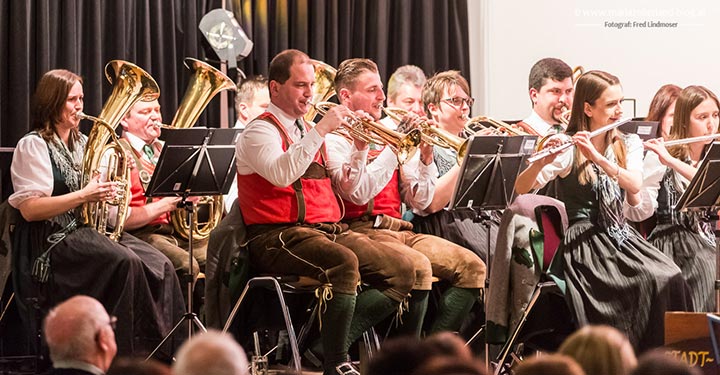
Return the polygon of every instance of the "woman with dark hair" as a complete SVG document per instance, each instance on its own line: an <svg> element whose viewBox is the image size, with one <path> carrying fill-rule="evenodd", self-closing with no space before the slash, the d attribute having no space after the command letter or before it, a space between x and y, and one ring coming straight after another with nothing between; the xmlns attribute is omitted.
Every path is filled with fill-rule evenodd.
<svg viewBox="0 0 720 375"><path fill-rule="evenodd" d="M705 147L713 140L684 144L666 148L662 137L645 142L645 148L651 151L647 153L644 162L643 204L636 207L625 207L626 215L636 221L644 220L655 214L657 218L657 225L648 237L649 241L675 262L679 267L689 286L695 311L702 312L715 311L714 287L715 271L715 236L711 226L702 220L698 213L688 212L681 212L675 207L680 197L697 171L697 167L704 155ZM715 95L703 86L690 86L682 90L675 106L675 114L668 140L676 140L715 134L718 129L720 103Z"/></svg>
<svg viewBox="0 0 720 375"><path fill-rule="evenodd" d="M13 282L21 315L31 332L37 332L32 314L37 308L43 316L52 306L77 294L89 295L99 300L110 314L118 317L116 336L119 354L148 354L183 313L182 293L172 265L164 256L147 244L127 234L123 234L120 242L114 242L94 229L80 224L78 211L84 203L110 200L116 192L115 183L101 182L96 178L81 187L82 164L87 137L79 132L77 113L83 110L83 90L81 78L68 70L53 70L43 74L31 102L34 129L20 140L14 152L11 170L14 192L9 199L10 205L18 209L21 215L13 233Z"/></svg>
<svg viewBox="0 0 720 375"><path fill-rule="evenodd" d="M657 131L657 136L667 140L670 134L670 130L672 126L675 109L675 103L682 89L678 86L673 84L665 84L656 93L651 101L648 114L644 121L658 121L659 125Z"/></svg>
<svg viewBox="0 0 720 375"><path fill-rule="evenodd" d="M663 345L664 314L666 310L685 310L687 306L685 292L687 287L676 265L639 236L624 220L622 207L623 198L631 207L641 203L640 192L642 181L642 143L636 134L625 135L614 129L592 138L589 133L619 120L622 114L622 88L617 77L603 71L589 71L577 80L571 118L567 131L575 145L574 150L548 156L529 166L517 179L515 187L519 194L543 187L550 181L556 179L558 199L565 203L570 225L560 246L551 269L564 277L567 284L566 298L579 324L606 324L617 328L625 333L636 348L643 349ZM557 135L549 140L548 148L558 143L565 135Z"/></svg>

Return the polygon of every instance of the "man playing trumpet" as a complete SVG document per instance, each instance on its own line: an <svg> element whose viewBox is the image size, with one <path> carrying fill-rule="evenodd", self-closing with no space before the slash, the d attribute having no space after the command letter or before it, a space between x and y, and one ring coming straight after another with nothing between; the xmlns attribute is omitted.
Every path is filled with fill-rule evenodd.
<svg viewBox="0 0 720 375"><path fill-rule="evenodd" d="M387 146L369 145L356 138L352 143L342 137L328 137L328 170L334 178L334 187L344 200L345 212L345 222L349 223L351 230L366 234L372 239L401 251L413 260L415 267L416 281L411 294L409 310L403 318L402 331L419 335L424 318L433 274L441 279L449 281L452 285L442 297L437 318L430 331L458 331L465 317L477 299L485 278L485 264L470 251L441 238L412 232L412 224L401 219L401 202L419 209L427 207L435 192L434 188L436 169L432 161L432 147L428 145L422 146L420 152L416 154L416 168L399 167L397 157ZM350 59L340 63L334 82L339 101L350 110L363 111L376 121L380 118L382 105L385 95L376 64L368 59ZM358 155L363 162L358 165Z"/></svg>

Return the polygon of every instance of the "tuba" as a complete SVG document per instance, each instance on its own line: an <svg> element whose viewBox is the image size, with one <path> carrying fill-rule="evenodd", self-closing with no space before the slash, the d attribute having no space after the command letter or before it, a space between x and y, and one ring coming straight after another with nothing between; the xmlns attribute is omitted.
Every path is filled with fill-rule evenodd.
<svg viewBox="0 0 720 375"><path fill-rule="evenodd" d="M215 95L221 91L229 89L236 90L236 84L223 73L206 63L192 58L185 58L185 66L194 71L185 94L170 126L168 127L178 129L192 127L201 113ZM202 196L197 205L204 205L208 207L208 221L200 224L196 222L192 231L194 240L201 240L207 238L212 230L219 224L223 214L223 196ZM171 215L171 222L176 232L185 239L189 239L191 230L186 210L174 210Z"/></svg>
<svg viewBox="0 0 720 375"><path fill-rule="evenodd" d="M436 127L431 126L424 120L419 123L422 140L429 144L443 148L448 148L454 150L457 155L457 161L460 165L467 151L468 144L467 140ZM387 116L391 118L398 123L402 122L402 118L409 112L400 108L389 107L383 109Z"/></svg>
<svg viewBox="0 0 720 375"><path fill-rule="evenodd" d="M151 101L159 97L159 87L153 78L141 68L129 62L120 60L112 60L105 67L105 75L109 82L113 83L113 91L105 103L98 117L89 116L80 112L75 115L80 119L91 119L94 123L88 139L83 160L81 185L85 186L100 173L100 163L107 152L108 156L107 181L116 183L120 191L110 200L83 204L81 211L82 223L91 226L114 241L118 241L122 233L130 199L130 176L127 156L118 142L115 130L120 121L130 108L139 100ZM107 228L110 210L113 206L117 208L115 226L111 232ZM112 68L114 72L113 79L108 68Z"/></svg>
<svg viewBox="0 0 720 375"><path fill-rule="evenodd" d="M314 80L313 95L311 101L313 103L327 102L331 97L335 95L334 82L336 72L335 68L323 62L316 60L310 60L314 68L315 76ZM313 121L318 113L317 108L313 105L305 115L304 119L309 122Z"/></svg>
<svg viewBox="0 0 720 375"><path fill-rule="evenodd" d="M348 122L350 126L342 126L333 132L349 140L356 138L360 139L367 143L373 143L380 146L385 145L391 148L396 155L400 164L404 164L408 160L414 155L423 137L417 129L410 131L407 135L387 128L381 124L356 116L353 114L348 116ZM319 114L324 116L329 109L337 105L336 103L326 102L321 102L313 105Z"/></svg>

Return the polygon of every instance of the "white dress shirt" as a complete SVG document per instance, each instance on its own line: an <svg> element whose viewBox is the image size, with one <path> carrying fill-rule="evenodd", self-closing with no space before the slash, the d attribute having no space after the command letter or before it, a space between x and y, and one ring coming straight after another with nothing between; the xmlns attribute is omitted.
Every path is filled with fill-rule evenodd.
<svg viewBox="0 0 720 375"><path fill-rule="evenodd" d="M537 132L542 135L546 135L550 133L552 129L552 125L546 122L533 110L530 115L526 118L521 120L532 127Z"/></svg>
<svg viewBox="0 0 720 375"><path fill-rule="evenodd" d="M54 181L51 162L46 142L39 136L31 135L22 138L18 143L13 154L13 160L11 166L11 175L14 193L9 197L9 204L16 208L29 198L36 197L47 197L51 196L54 188Z"/></svg>
<svg viewBox="0 0 720 375"><path fill-rule="evenodd" d="M356 149L353 143L341 136L332 134L327 137L328 157L328 170L333 181L333 186L341 197L357 205L363 205L380 193L390 181L394 172L398 166L397 156L389 147L385 147L372 162L367 163L367 158L369 147L361 151ZM437 169L433 162L428 167L419 162L419 150L400 170L399 181L401 198L409 207L424 209L431 203L434 192Z"/></svg>
<svg viewBox="0 0 720 375"><path fill-rule="evenodd" d="M250 123L243 132L236 146L236 163L238 175L246 175L256 173L274 185L280 187L285 187L289 186L303 175L314 159L315 155L323 144L324 138L313 128L302 139L300 131L295 124L296 120L271 103L266 110L276 116L293 142L285 152L282 148L282 139L279 131L274 125L262 120L255 120Z"/></svg>

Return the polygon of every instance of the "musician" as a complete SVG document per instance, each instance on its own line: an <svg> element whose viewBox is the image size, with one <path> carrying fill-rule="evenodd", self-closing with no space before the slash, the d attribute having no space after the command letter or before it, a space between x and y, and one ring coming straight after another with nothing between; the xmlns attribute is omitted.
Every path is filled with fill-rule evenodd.
<svg viewBox="0 0 720 375"><path fill-rule="evenodd" d="M535 63L530 71L528 84L529 88L529 94L532 105L532 113L516 125L529 133L543 136L559 132L563 123L562 115L568 109L572 108L573 92L572 69L560 59L554 58L544 58Z"/></svg>
<svg viewBox="0 0 720 375"><path fill-rule="evenodd" d="M356 139L353 143L340 136L329 136L328 141L329 171L334 177L336 190L344 198L345 220L352 230L366 234L371 238L400 250L413 259L416 269L416 281L410 300L409 316L403 317L405 331L420 334L433 274L453 284L442 297L437 318L430 331L458 331L464 319L478 297L480 288L484 287L485 265L477 256L470 251L441 238L412 232L412 224L401 219L401 200L409 206L421 209L427 206L433 195L435 166L432 162L432 147L425 146L418 152L416 168L399 168L397 157L389 147L371 151L369 145ZM376 121L380 118L382 104L385 98L382 85L376 64L369 59L350 59L342 62L338 68L334 84L340 103L351 109L369 115ZM358 157L363 163L357 163Z"/></svg>
<svg viewBox="0 0 720 375"><path fill-rule="evenodd" d="M423 209L414 209L413 225L416 232L436 235L473 251L486 263L494 246L499 220L497 216L489 222L491 233L491 241L488 245L488 228L478 220L478 214L471 210L446 210L449 203L460 173L460 167L457 162L457 151L435 146L433 150L433 161L436 165L438 172L435 192L429 205ZM473 100L469 95L470 89L467 80L457 71L452 70L435 74L424 85L422 94L424 106L440 129L455 136L464 135L464 126L468 117ZM477 134L488 135L492 130L483 130Z"/></svg>
<svg viewBox="0 0 720 375"><path fill-rule="evenodd" d="M575 148L560 154L553 154L534 163L518 176L515 186L517 193L526 193L557 178L558 198L565 203L570 225L558 249L552 266L555 274L563 276L567 284L566 297L579 325L606 324L617 328L626 334L635 348L640 351L663 344L664 311L685 310L688 304L685 294L687 288L678 268L672 261L643 239L627 225L622 214L623 198L631 207L640 204L640 190L642 182L642 147L636 134L623 135L616 128L591 139L589 133L621 119L622 88L617 77L603 71L591 71L582 75L577 82L572 112L567 132L575 143ZM548 147L555 146L564 135L558 135L549 140Z"/></svg>
<svg viewBox="0 0 720 375"><path fill-rule="evenodd" d="M267 78L261 75L248 77L239 83L235 97L235 108L237 119L234 128L244 128L252 120L264 112L265 112L270 102L269 92L267 86Z"/></svg>
<svg viewBox="0 0 720 375"><path fill-rule="evenodd" d="M58 303L78 294L91 296L99 300L110 314L119 317L116 335L118 351L121 355L142 355L152 350L182 314L184 309L181 289L171 263L155 249L127 233L122 234L120 242L114 242L94 229L80 223L79 211L84 203L106 201L112 198L118 189L113 182L99 182L97 176L81 187L82 162L86 149L87 137L78 131L79 119L75 115L83 110L83 93L82 78L68 70L52 70L42 75L32 99L33 130L19 141L14 153L11 170L14 192L9 199L9 204L18 209L22 215L13 232L13 281L21 316L30 333L35 333L34 307L28 305L29 301L36 301L42 316ZM50 269L44 281L41 273L33 273L33 264L39 260L46 260Z"/></svg>
<svg viewBox="0 0 720 375"><path fill-rule="evenodd" d="M267 86L267 78L261 75L253 76L243 80L239 83L235 98L235 108L237 119L234 128L244 129L249 122L264 112L265 112L270 103L269 92ZM228 193L223 198L225 209L225 213L229 213L237 197L237 184L232 184Z"/></svg>
<svg viewBox="0 0 720 375"><path fill-rule="evenodd" d="M341 126L348 126L346 118L352 114L344 105L333 108L313 127L307 126L302 119L309 109L314 79L314 67L306 54L297 50L285 50L272 59L269 70L269 87L271 102L267 111L248 125L236 146L237 160L239 203L247 229L248 247L253 268L260 272L309 276L325 283L322 292L321 340L324 353L324 374L336 374L336 366L346 362L348 345L374 324L396 311L405 299L415 281L412 262L399 251L370 240L367 236L347 230L348 226L339 222L341 211L333 192L326 166L325 135ZM356 289L361 276L363 282L371 286L356 296Z"/></svg>
<svg viewBox="0 0 720 375"><path fill-rule="evenodd" d="M657 137L661 137L666 140L669 138L670 133L673 122L676 101L682 89L678 86L673 84L665 84L656 93L651 101L648 114L644 121L659 121L659 126L657 130Z"/></svg>
<svg viewBox="0 0 720 375"><path fill-rule="evenodd" d="M422 101L422 88L427 78L421 68L414 65L404 65L395 70L388 80L387 97L387 106L393 108L399 108L416 114L421 117L426 117ZM379 122L391 129L395 130L398 124L389 117L385 117Z"/></svg>
<svg viewBox="0 0 720 375"><path fill-rule="evenodd" d="M146 190L163 146L160 140L162 117L158 100L146 101L140 100L131 108L120 122L123 130L120 143L128 155L134 159L134 166L131 171L131 195L130 208L125 225L125 230L156 248L170 259L176 271L181 275L190 275L190 261L188 253L189 243L176 231L171 223L170 214L177 209L181 198L175 197L149 198L145 196ZM193 241L193 278L204 269L207 250L207 239Z"/></svg>
<svg viewBox="0 0 720 375"><path fill-rule="evenodd" d="M705 147L713 140L684 144L666 148L662 137L645 142L645 148L649 150L644 161L643 204L634 209L626 206L628 219L639 221L644 220L655 213L657 217L657 224L647 240L676 262L690 288L694 311L707 312L715 310L714 288L715 270L715 237L711 225L702 221L698 213L679 211L676 205L680 197L697 171L697 166L703 157ZM669 136L669 141L714 134L718 131L718 115L720 104L716 96L707 88L700 86L690 86L682 90L675 105L675 114Z"/></svg>

